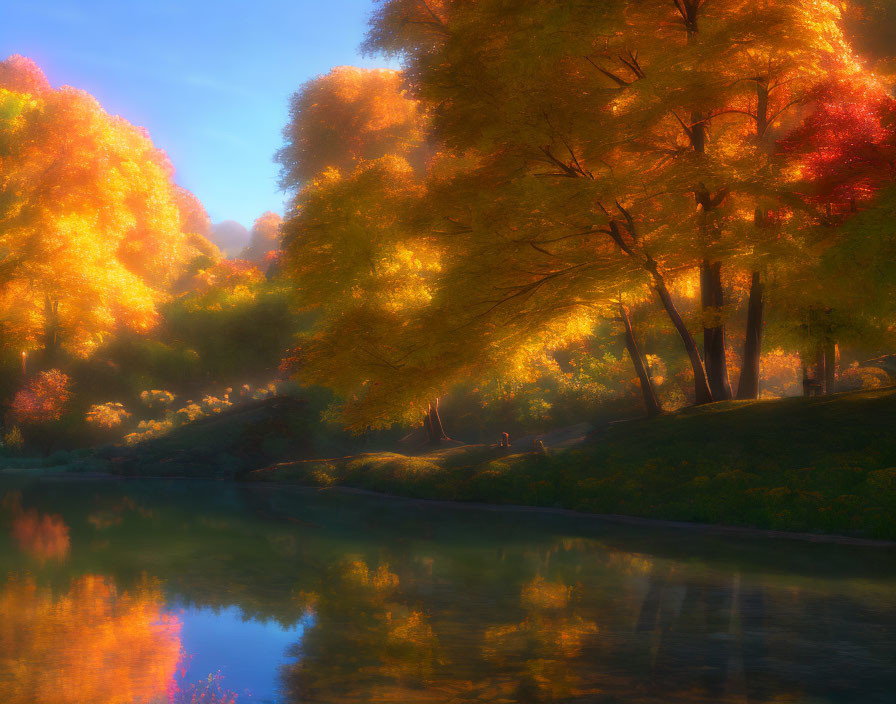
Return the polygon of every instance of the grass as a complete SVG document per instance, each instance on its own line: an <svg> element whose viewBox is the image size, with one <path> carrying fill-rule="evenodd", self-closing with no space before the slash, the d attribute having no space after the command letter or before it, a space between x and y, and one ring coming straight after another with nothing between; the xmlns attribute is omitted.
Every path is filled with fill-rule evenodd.
<svg viewBox="0 0 896 704"><path fill-rule="evenodd" d="M439 450L422 456L374 453L338 459L282 463L251 473L251 479L319 486L341 485L419 498L561 507L583 511L805 532L833 533L896 540L896 386L884 389L835 395L830 397L720 403L645 420L613 424L582 446L543 455L480 445Z"/></svg>

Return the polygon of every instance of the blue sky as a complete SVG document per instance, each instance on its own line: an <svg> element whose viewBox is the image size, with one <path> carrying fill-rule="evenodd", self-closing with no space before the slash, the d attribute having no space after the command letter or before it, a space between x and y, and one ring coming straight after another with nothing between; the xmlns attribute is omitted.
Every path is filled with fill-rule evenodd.
<svg viewBox="0 0 896 704"><path fill-rule="evenodd" d="M267 209L282 212L284 197L277 185L278 167L271 159L281 144L281 131L287 119L289 97L303 82L338 65L384 66L384 58L362 58L358 52L374 4L372 0L255 0L247 3L230 0L28 0L24 2L0 1L0 59L18 53L33 59L42 67L53 87L66 84L92 92L107 110L149 130L155 144L167 151L177 170L177 181L200 197L215 222L231 218L250 228L254 219Z"/></svg>

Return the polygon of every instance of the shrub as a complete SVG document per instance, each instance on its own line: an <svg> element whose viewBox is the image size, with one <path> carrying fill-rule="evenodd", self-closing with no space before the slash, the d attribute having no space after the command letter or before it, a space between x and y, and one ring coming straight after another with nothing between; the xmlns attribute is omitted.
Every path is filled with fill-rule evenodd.
<svg viewBox="0 0 896 704"><path fill-rule="evenodd" d="M204 417L205 415L201 406L195 403L191 403L176 411L173 415L171 421L174 427L179 427Z"/></svg>
<svg viewBox="0 0 896 704"><path fill-rule="evenodd" d="M174 394L168 391L162 390L151 390L141 392L140 397L142 402L151 408L166 408L172 404L176 398Z"/></svg>
<svg viewBox="0 0 896 704"><path fill-rule="evenodd" d="M203 398L201 406L203 412L208 415L216 413L220 413L224 410L232 406L232 404L227 394L225 394L223 398L219 398L209 395Z"/></svg>
<svg viewBox="0 0 896 704"><path fill-rule="evenodd" d="M20 424L39 424L59 420L62 416L71 397L70 381L69 377L58 369L53 369L38 374L16 393L11 406L11 414Z"/></svg>
<svg viewBox="0 0 896 704"><path fill-rule="evenodd" d="M133 445L146 440L163 435L171 430L173 426L171 420L156 421L150 420L148 421L141 421L138 425L136 432L128 434L124 438L125 443L129 445Z"/></svg>
<svg viewBox="0 0 896 704"><path fill-rule="evenodd" d="M85 419L87 423L95 427L103 429L111 429L119 427L125 419L131 416L131 415L120 402L107 402L109 403L93 405L89 408L85 415Z"/></svg>
<svg viewBox="0 0 896 704"><path fill-rule="evenodd" d="M882 369L874 367L860 367L856 361L851 367L841 371L840 377L837 383L837 391L847 391L867 389L874 389L888 386L891 382L888 374Z"/></svg>
<svg viewBox="0 0 896 704"><path fill-rule="evenodd" d="M21 431L18 426L13 426L5 433L3 441L5 446L15 451L17 451L21 449L24 443L24 439Z"/></svg>

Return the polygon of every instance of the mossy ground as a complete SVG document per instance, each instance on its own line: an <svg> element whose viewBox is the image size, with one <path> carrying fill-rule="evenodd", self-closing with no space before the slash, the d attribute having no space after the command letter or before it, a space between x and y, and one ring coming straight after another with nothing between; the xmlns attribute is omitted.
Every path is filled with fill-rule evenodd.
<svg viewBox="0 0 896 704"><path fill-rule="evenodd" d="M282 463L251 473L251 479L323 486L341 485L419 498L563 507L582 511L807 532L822 532L896 540L896 386L885 389L818 398L718 403L656 418L613 424L580 447L541 454L478 445L443 449L415 457L392 453L373 453L337 459Z"/></svg>

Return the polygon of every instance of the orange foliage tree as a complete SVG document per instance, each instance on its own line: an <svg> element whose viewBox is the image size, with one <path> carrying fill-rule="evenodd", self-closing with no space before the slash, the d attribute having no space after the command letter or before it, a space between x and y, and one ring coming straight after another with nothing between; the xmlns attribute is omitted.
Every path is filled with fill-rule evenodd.
<svg viewBox="0 0 896 704"><path fill-rule="evenodd" d="M165 154L154 146L146 132L117 116L108 115L91 95L67 86L53 91L39 69L29 60L14 56L0 64L0 248L0 315L4 344L43 349L50 360L61 348L85 356L107 336L123 326L143 332L155 323L157 305L167 290L197 256L215 251L203 238L203 209L172 182L173 169Z"/></svg>
<svg viewBox="0 0 896 704"><path fill-rule="evenodd" d="M435 141L424 139L426 119L417 102L405 92L403 75L394 71L340 67L305 84L293 98L291 120L284 132L286 144L277 157L283 167L281 185L296 193L282 228L283 268L296 282L298 305L316 312L314 330L302 339L298 375L304 382L324 385L336 391L345 402L342 418L355 429L386 425L398 417L412 422L422 415L432 443L446 439L438 411L438 391L423 380L411 379L409 365L402 365L399 383L378 376L392 358L403 358L417 344L413 332L430 298L428 287L439 268L440 248L433 247L430 232L401 222L414 211L423 188L422 177ZM385 394L383 407L355 421L349 418L357 406L351 401L363 395L375 378L383 389L414 388L425 401L422 407L396 395Z"/></svg>
<svg viewBox="0 0 896 704"><path fill-rule="evenodd" d="M421 162L423 140L418 103L405 92L400 72L384 69L368 70L342 65L308 82L291 99L290 120L284 131L285 145L278 153L277 158L282 167L281 184L285 189L296 190L330 167L348 174L362 161L374 160L387 155L401 156L414 163Z"/></svg>
<svg viewBox="0 0 896 704"><path fill-rule="evenodd" d="M773 158L773 142L801 118L815 88L832 77L855 81L862 72L840 30L838 3L778 0L774 2L630 0L570 4L560 9L554 1L508 3L498 0L473 3L391 0L383 3L374 18L368 48L402 56L415 96L425 103L435 132L459 158L479 157L442 191L455 194L453 209L431 199L434 226L450 232L450 245L476 273L460 278L454 300L474 316L503 316L502 330L546 321L603 303L591 276L599 268L615 268L622 282L653 288L689 355L697 403L731 398L725 324L732 308L723 295L723 276L749 277L751 294L747 352L751 372L741 384L743 398L756 396L763 306L762 277L786 246L798 258L804 243L789 224L769 216L792 200L779 160ZM703 351L674 304L672 285L688 271L700 271ZM462 342L469 351L477 341L494 347L494 334L474 336L468 326ZM617 259L594 260L599 246Z"/></svg>

